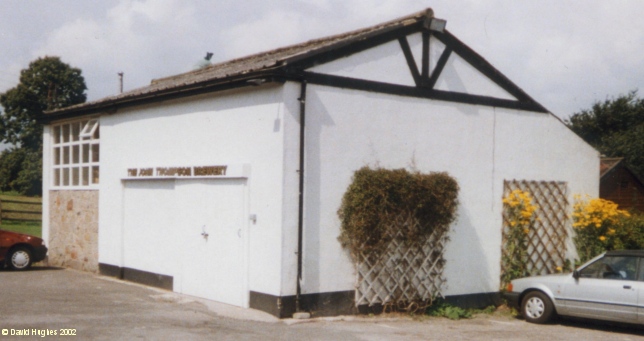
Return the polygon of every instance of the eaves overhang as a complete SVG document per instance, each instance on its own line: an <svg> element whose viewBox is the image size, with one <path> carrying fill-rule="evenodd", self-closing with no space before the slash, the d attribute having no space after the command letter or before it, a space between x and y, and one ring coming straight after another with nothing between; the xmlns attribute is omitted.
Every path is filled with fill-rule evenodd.
<svg viewBox="0 0 644 341"><path fill-rule="evenodd" d="M111 114L116 113L120 109L181 98L215 92L246 87L256 87L264 84L277 83L282 83L286 80L281 68L276 68L238 75L221 79L217 79L201 82L165 88L150 92L128 96L116 96L105 98L99 101L86 103L46 112L35 119L42 124L47 124L54 121L79 117L98 114Z"/></svg>

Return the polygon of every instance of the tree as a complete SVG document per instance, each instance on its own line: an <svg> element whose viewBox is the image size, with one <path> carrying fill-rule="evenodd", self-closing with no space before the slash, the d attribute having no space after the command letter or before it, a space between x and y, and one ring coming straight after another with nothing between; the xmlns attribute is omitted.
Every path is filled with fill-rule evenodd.
<svg viewBox="0 0 644 341"><path fill-rule="evenodd" d="M16 191L25 195L40 195L42 191L42 183L41 179L42 165L42 154L38 151L33 151L26 148L13 148L4 150L0 155L0 191Z"/></svg>
<svg viewBox="0 0 644 341"><path fill-rule="evenodd" d="M36 149L40 147L42 142L42 125L36 122L35 118L40 115L46 110L51 110L85 102L86 98L85 92L87 88L80 69L71 67L67 64L62 62L59 57L43 57L31 62L28 68L21 71L20 82L17 86L0 95L0 103L5 110L0 116L0 139L5 142L31 149Z"/></svg>
<svg viewBox="0 0 644 341"><path fill-rule="evenodd" d="M11 148L2 151L0 155L0 191L8 191L15 190L12 183L16 179L18 178L25 155L25 149Z"/></svg>
<svg viewBox="0 0 644 341"><path fill-rule="evenodd" d="M87 89L81 70L62 62L59 57L43 57L31 62L28 68L21 71L19 84L13 88L0 95L0 104L4 109L0 114L0 141L14 145L15 149L0 155L0 165L4 176L11 175L9 179L5 178L0 185L3 190L9 188L25 194L40 194L42 159L42 125L35 119L45 111L57 109L85 102ZM16 166L20 169L16 175L15 171Z"/></svg>
<svg viewBox="0 0 644 341"><path fill-rule="evenodd" d="M610 157L624 157L625 161L629 167L640 179L644 179L644 99L638 98L636 90L625 95L595 103L590 110L583 110L572 115L565 123L582 138L597 149L603 154Z"/></svg>

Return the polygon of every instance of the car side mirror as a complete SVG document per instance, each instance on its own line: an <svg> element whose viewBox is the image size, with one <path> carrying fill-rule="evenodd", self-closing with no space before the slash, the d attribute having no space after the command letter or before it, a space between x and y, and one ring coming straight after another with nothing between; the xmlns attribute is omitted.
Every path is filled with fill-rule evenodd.
<svg viewBox="0 0 644 341"><path fill-rule="evenodd" d="M580 273L579 270L575 269L573 272L573 278L577 279L577 281L580 277Z"/></svg>

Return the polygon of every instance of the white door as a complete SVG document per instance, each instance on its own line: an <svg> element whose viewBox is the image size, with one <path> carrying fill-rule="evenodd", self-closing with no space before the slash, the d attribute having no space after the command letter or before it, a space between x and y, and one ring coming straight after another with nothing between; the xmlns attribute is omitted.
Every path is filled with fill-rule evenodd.
<svg viewBox="0 0 644 341"><path fill-rule="evenodd" d="M175 225L175 215L176 209L174 184L174 180L159 180L149 181L126 181L124 189L123 244L122 263L123 267L159 274L173 276L179 264L175 254L169 250L175 250L181 245L177 243L177 233Z"/></svg>
<svg viewBox="0 0 644 341"><path fill-rule="evenodd" d="M245 179L193 179L191 180L177 180L175 187L177 207L176 225L181 231L182 249L177 251L181 260L181 286L178 290L183 293L243 307L248 307L248 292L246 281L245 237L247 232L245 189Z"/></svg>

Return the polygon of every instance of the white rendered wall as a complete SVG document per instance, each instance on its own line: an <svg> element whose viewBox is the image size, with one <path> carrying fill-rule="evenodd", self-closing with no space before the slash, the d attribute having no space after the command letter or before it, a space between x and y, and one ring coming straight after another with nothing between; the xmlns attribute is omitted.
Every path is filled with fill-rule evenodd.
<svg viewBox="0 0 644 341"><path fill-rule="evenodd" d="M497 112L495 130L496 130L495 173L496 182L495 195L502 196L502 180L529 180L562 181L567 182L569 210L574 205L574 196L578 194L599 197L599 171L600 153L589 145L551 114L547 121L537 114L533 114L519 111L513 112ZM577 256L571 238L567 247L568 258L573 258ZM529 135L524 134L526 130L530 131ZM572 227L568 226L570 236ZM520 147L514 145L518 142Z"/></svg>
<svg viewBox="0 0 644 341"><path fill-rule="evenodd" d="M357 53L347 57L313 67L309 70L319 73L330 74L347 77L382 82L411 86L415 86L414 80L408 66L398 40L394 40L366 51ZM414 39L411 48L422 49ZM380 72L373 72L377 70Z"/></svg>
<svg viewBox="0 0 644 341"><path fill-rule="evenodd" d="M596 191L598 187L598 154L551 115L378 94L351 90L309 85L307 94L305 192L304 293L327 292L353 290L355 283L354 269L348 254L339 244L340 223L337 211L354 171L364 166L416 169L422 172L446 171L456 179L460 185L458 220L453 224L447 249L445 274L447 285L444 296L498 291L500 266L502 190L503 179L551 180L568 181L571 193Z"/></svg>
<svg viewBox="0 0 644 341"><path fill-rule="evenodd" d="M45 244L49 246L50 224L49 190L51 186L52 169L51 166L51 126L46 124L43 128L43 147L42 176L42 184L43 188L42 199L42 238Z"/></svg>
<svg viewBox="0 0 644 341"><path fill-rule="evenodd" d="M248 191L248 212L255 214L257 219L255 223L248 220L247 239L248 286L250 290L276 295L280 294L281 275L282 212L283 132L284 112L282 87L268 85L244 90L230 91L122 110L112 115L103 115L101 119L101 160L99 238L99 262L119 266L127 266L123 261L124 179L129 168L225 165L250 165L250 174L247 181ZM128 254L128 257L157 258L156 262L142 261L138 262L140 266L149 267L141 270L159 273L176 277L179 271L167 257L172 257L173 250L183 250L180 241L166 243L156 244L142 250L140 255ZM151 239L165 228L149 229ZM127 202L128 210L136 210L135 203Z"/></svg>

